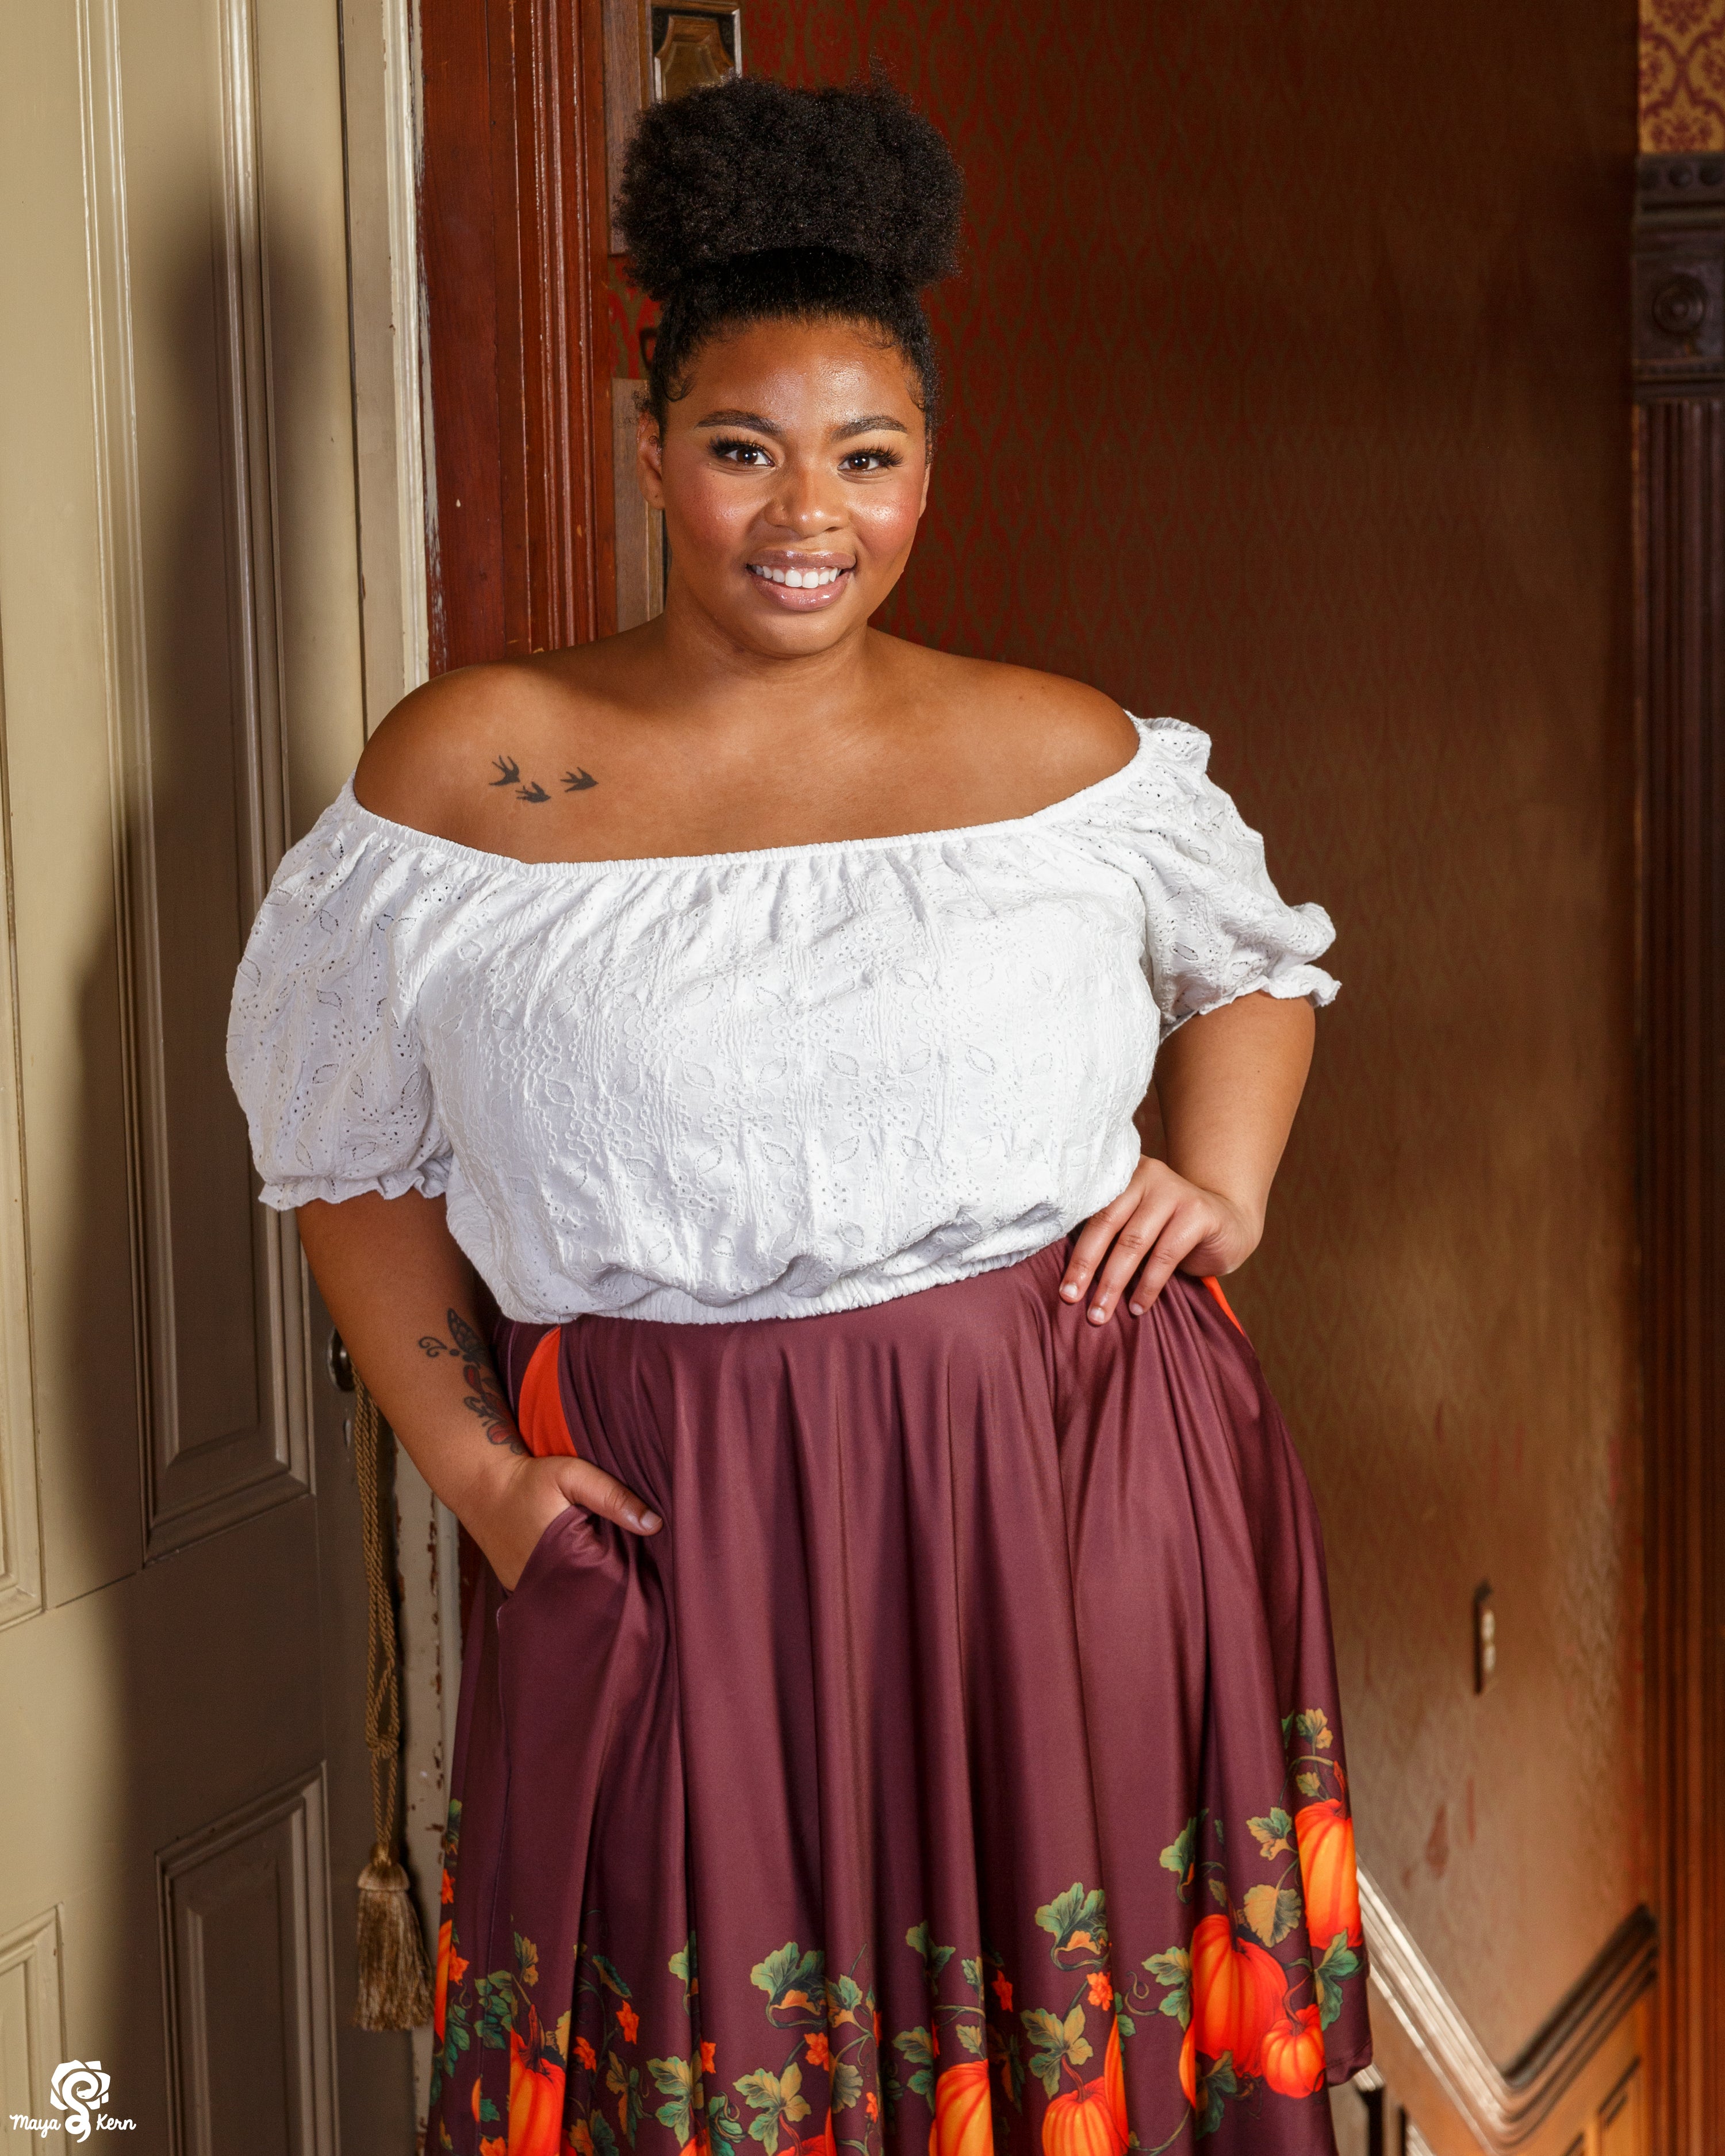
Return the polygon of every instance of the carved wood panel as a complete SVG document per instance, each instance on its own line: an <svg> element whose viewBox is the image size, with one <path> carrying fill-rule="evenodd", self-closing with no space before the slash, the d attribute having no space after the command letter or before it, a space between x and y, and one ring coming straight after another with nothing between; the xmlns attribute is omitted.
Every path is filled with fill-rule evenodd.
<svg viewBox="0 0 1725 2156"><path fill-rule="evenodd" d="M61 1994L59 1912L50 1912L0 1938L0 2120L22 2112L39 2118L50 2115L49 2084L55 2066L66 2056Z"/></svg>
<svg viewBox="0 0 1725 2156"><path fill-rule="evenodd" d="M292 1224L257 1206L245 1128L225 1077L227 997L247 930L287 836L281 613L290 581L277 459L290 449L278 405L314 367L312 302L297 280L293 218L267 214L259 102L259 27L252 0L190 0L167 38L120 1L96 44L108 62L91 152L101 307L102 482L110 531L118 849L123 870L126 981L146 1399L146 1548L155 1557L300 1494L310 1484L301 1270ZM171 83L157 73L167 49L182 62Z"/></svg>
<svg viewBox="0 0 1725 2156"><path fill-rule="evenodd" d="M336 2156L333 2003L327 1929L328 1887L322 1779L318 1774L255 1802L159 1856L158 1881L168 1999L175 2156Z"/></svg>
<svg viewBox="0 0 1725 2156"><path fill-rule="evenodd" d="M1641 158L1635 248L1638 693L1642 773L1641 1016L1644 1065L1641 1107L1646 1349L1649 1741L1655 1907L1661 1924L1663 1973L1652 2061L1653 2142L1664 2156L1710 2156L1725 2146L1725 1870L1716 1827L1725 1787L1725 1657L1719 1629L1725 1614L1725 1485L1720 1466L1725 1261L1725 1040L1720 1018L1725 980L1725 163L1669 156Z"/></svg>

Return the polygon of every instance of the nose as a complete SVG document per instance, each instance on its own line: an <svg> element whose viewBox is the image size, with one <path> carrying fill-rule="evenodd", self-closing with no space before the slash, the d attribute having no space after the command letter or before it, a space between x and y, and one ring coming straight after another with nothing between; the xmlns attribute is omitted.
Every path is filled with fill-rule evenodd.
<svg viewBox="0 0 1725 2156"><path fill-rule="evenodd" d="M843 521L842 513L829 491L832 477L816 466L788 462L781 469L780 483L774 491L767 510L768 520L776 527L803 537L838 526Z"/></svg>

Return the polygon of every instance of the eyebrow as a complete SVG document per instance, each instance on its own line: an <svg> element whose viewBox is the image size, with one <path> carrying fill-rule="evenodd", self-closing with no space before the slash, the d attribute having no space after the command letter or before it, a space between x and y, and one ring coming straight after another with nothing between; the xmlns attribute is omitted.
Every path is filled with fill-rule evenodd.
<svg viewBox="0 0 1725 2156"><path fill-rule="evenodd" d="M696 423L698 429L744 427L782 441L785 430L776 423L757 413L736 408L711 412ZM886 430L908 435L909 429L903 423L891 414L877 413L855 418L833 430L831 439L840 442L869 432Z"/></svg>

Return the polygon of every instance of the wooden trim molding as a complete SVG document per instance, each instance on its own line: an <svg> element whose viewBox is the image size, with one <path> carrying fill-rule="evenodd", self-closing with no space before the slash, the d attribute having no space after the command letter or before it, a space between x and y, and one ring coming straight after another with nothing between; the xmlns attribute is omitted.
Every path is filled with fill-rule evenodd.
<svg viewBox="0 0 1725 2156"><path fill-rule="evenodd" d="M589 640L610 627L612 567L596 519L596 486L608 480L609 423L598 426L598 387L592 364L595 222L603 239L603 35L595 0L572 7L556 0L423 0L424 162L420 202L432 420L427 509L431 671Z"/></svg>
<svg viewBox="0 0 1725 2156"><path fill-rule="evenodd" d="M1583 2071L1654 1979L1656 1956L1656 1930L1650 1912L1640 1908L1627 1919L1522 2051L1505 2068L1494 2061L1373 1880L1362 1869L1358 1883L1376 2001L1389 2010L1481 2146L1492 2156L1503 2156L1530 2142Z"/></svg>
<svg viewBox="0 0 1725 2156"><path fill-rule="evenodd" d="M1648 1758L1653 1905L1661 1938L1662 1973L1651 2047L1652 2144L1664 2156L1716 2156L1725 2146L1725 1860L1717 1830L1725 1780L1721 1747L1725 1490L1719 1464L1725 1235L1725 759L1719 752L1725 680L1725 157L1661 155L1640 159L1635 235L1634 319L1637 688L1641 835L1640 990L1646 1496Z"/></svg>

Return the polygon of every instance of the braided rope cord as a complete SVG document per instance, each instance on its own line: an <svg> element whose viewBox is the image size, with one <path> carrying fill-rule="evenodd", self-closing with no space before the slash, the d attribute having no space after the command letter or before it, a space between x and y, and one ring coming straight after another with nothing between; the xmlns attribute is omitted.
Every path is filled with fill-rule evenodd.
<svg viewBox="0 0 1725 2156"><path fill-rule="evenodd" d="M367 1655L365 1732L370 1758L375 1842L382 1851L394 1850L401 1770L401 1709L397 1625L388 1575L389 1545L382 1516L380 1466L382 1424L378 1406L356 1372L352 1450L361 1507L363 1559L367 1597Z"/></svg>

